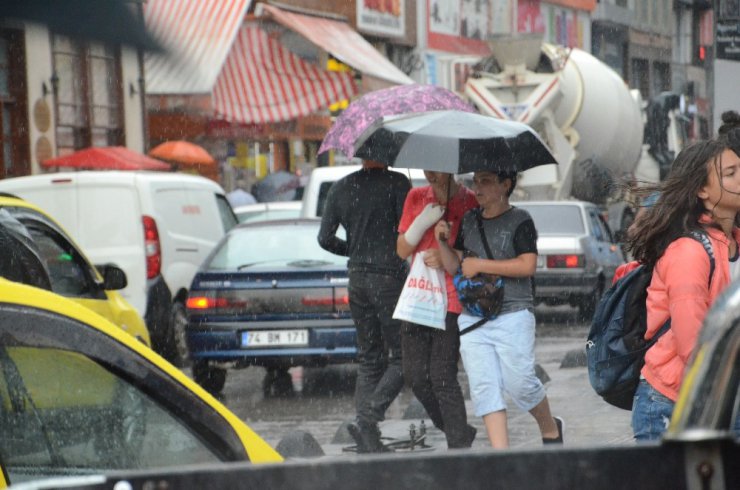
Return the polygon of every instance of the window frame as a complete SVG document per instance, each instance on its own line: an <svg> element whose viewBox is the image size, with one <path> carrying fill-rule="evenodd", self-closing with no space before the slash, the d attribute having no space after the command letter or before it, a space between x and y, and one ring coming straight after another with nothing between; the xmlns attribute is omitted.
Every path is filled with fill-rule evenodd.
<svg viewBox="0 0 740 490"><path fill-rule="evenodd" d="M63 155L92 146L123 146L125 139L123 84L121 66L121 52L120 47L87 42L54 33L51 44L53 77L56 81L54 85L55 127L58 154ZM95 60L109 60L113 70L107 70L101 77L114 79L107 103L102 105L94 99L94 88L97 77L93 67ZM70 57L75 61L72 76L79 82L79 94L73 85L71 89L72 101L60 101L59 74L62 56ZM115 112L114 124L102 125L96 121L95 110L102 107ZM68 121L62 118L62 111L65 107L79 112L80 120ZM95 133L101 130L106 133L105 145L95 144ZM71 137L61 134L71 129ZM100 54L98 48L102 48L104 54ZM109 51L112 56L105 56ZM74 100L75 95L80 99ZM66 44L67 48L61 44Z"/></svg>

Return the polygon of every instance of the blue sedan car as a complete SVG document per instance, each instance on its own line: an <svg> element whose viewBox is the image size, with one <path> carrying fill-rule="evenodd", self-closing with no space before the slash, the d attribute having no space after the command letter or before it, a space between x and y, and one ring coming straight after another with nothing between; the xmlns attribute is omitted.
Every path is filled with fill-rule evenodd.
<svg viewBox="0 0 740 490"><path fill-rule="evenodd" d="M287 369L293 366L317 366L352 362L356 356L355 328L349 312L346 258L334 255L319 247L317 240L320 219L297 219L243 224L231 230L219 243L194 277L187 302L188 316L187 340L193 362L193 376L198 383L212 393L219 393L225 385L227 367L243 368L252 365L264 366L272 376L287 376Z"/></svg>

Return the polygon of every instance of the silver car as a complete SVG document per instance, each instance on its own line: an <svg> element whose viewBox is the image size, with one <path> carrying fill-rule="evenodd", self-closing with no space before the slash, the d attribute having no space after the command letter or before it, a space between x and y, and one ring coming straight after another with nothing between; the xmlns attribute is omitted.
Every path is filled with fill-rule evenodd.
<svg viewBox="0 0 740 490"><path fill-rule="evenodd" d="M598 207L591 203L578 201L538 201L534 202L515 202L514 205L526 210L532 215L538 234L538 255L535 279L535 303L550 305L568 304L579 308L579 315L583 320L590 321L601 296L610 285L616 268L625 261L623 255Z"/></svg>

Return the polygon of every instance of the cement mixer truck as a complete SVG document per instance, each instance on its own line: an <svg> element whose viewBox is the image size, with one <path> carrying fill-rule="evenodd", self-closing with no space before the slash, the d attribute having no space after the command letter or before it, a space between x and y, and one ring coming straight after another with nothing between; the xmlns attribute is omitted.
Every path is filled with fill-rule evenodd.
<svg viewBox="0 0 740 490"><path fill-rule="evenodd" d="M610 226L616 231L625 230L632 220L633 210L621 199L613 197L612 184L615 180L633 177L639 162L656 168L648 172L648 180L658 180L657 165L643 149L643 117L639 92L630 90L621 78L609 67L585 51L544 44L536 37L501 38L491 41L493 56L479 63L465 84L465 95L483 114L526 123L538 132L550 147L559 164L534 168L523 173L517 186L516 199L556 200L574 198L602 205L608 212Z"/></svg>

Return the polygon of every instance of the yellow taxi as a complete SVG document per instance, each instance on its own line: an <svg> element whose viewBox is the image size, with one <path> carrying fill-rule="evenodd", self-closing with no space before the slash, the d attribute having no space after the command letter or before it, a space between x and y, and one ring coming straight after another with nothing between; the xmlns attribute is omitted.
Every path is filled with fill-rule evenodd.
<svg viewBox="0 0 740 490"><path fill-rule="evenodd" d="M53 292L69 298L106 318L146 344L151 346L149 333L144 321L136 310L116 291L126 286L125 273L118 267L108 264L93 267L90 262L64 229L47 213L38 207L22 199L6 194L0 194L0 212L7 212L12 218L23 225L35 244L39 255L49 275L50 288Z"/></svg>
<svg viewBox="0 0 740 490"><path fill-rule="evenodd" d="M229 461L280 462L282 457L227 408L152 350L100 316L63 297L44 290L0 278L0 447L0 488L26 481L65 476L91 475L113 470L137 470Z"/></svg>

